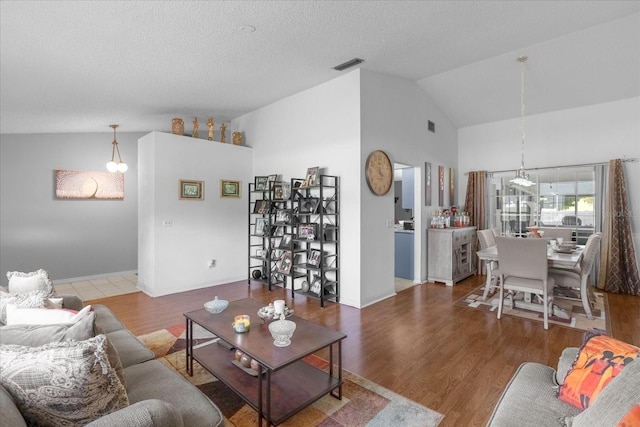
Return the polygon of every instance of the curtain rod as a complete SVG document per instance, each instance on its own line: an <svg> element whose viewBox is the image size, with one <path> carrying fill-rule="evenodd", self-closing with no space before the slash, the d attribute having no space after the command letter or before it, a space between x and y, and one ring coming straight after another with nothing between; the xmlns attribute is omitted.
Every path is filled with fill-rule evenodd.
<svg viewBox="0 0 640 427"><path fill-rule="evenodd" d="M530 168L526 168L527 171L535 171L539 170L552 169L572 167L594 166L603 165L608 165L610 162L598 162L594 163L585 163L581 164L565 165L546 167ZM636 158L626 158L622 159L619 159L623 162L636 163L640 159ZM491 174L496 173L501 173L512 172L517 169L507 169L509 170L488 171L486 172ZM469 172L465 172L465 176L469 174Z"/></svg>

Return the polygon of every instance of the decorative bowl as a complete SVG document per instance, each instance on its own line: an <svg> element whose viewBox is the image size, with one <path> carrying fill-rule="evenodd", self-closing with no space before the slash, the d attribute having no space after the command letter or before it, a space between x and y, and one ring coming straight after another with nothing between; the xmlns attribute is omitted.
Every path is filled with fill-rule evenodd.
<svg viewBox="0 0 640 427"><path fill-rule="evenodd" d="M214 300L204 303L204 307L207 311L211 313L216 314L220 313L226 309L228 305L229 304L227 300L221 300L216 296Z"/></svg>
<svg viewBox="0 0 640 427"><path fill-rule="evenodd" d="M269 330L271 334L274 339L274 345L277 347L285 347L291 344L291 338L296 328L296 324L292 321L285 319L284 315L281 315L280 320L273 322L269 324Z"/></svg>

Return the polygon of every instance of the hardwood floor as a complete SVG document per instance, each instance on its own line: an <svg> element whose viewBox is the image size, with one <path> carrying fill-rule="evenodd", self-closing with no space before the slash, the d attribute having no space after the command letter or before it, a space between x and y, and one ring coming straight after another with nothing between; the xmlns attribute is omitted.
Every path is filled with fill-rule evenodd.
<svg viewBox="0 0 640 427"><path fill-rule="evenodd" d="M346 369L446 415L441 426L484 426L501 393L518 366L527 360L555 366L563 348L580 345L584 332L555 325L545 332L542 323L505 316L499 321L495 314L454 306L454 302L482 284L484 277L474 276L452 287L428 283L405 290L392 297L364 309L329 303L320 309L318 301L298 295L292 300L289 293L279 287L271 292L260 284L247 285L245 281L160 297L152 298L141 292L89 301L107 305L135 335L139 335L184 323L183 313L202 308L202 304L216 296L229 300L251 297L266 304L275 299L284 298L297 315L348 334L343 346L343 362ZM608 294L611 335L640 347L640 297Z"/></svg>

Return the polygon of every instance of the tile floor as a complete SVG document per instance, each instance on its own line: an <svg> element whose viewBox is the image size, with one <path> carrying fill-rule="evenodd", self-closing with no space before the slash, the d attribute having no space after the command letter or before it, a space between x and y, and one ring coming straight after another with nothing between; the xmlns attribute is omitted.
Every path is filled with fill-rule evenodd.
<svg viewBox="0 0 640 427"><path fill-rule="evenodd" d="M75 282L55 284L54 287L57 294L76 295L85 301L94 299L141 291L136 287L138 276L135 274L123 276L114 276L91 280Z"/></svg>

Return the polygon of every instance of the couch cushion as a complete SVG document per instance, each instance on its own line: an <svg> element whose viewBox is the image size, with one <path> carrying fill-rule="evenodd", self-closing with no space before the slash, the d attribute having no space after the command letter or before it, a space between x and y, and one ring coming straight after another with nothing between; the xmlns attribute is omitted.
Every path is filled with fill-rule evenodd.
<svg viewBox="0 0 640 427"><path fill-rule="evenodd" d="M555 371L550 367L537 363L525 363L520 366L501 396L487 425L494 427L533 427L561 425L566 415L575 415L579 413L578 409L557 399L556 394Z"/></svg>
<svg viewBox="0 0 640 427"><path fill-rule="evenodd" d="M151 360L155 359L155 354L150 350L128 330L125 329L108 333L106 335L110 341L118 351L119 357L123 367L124 368Z"/></svg>
<svg viewBox="0 0 640 427"><path fill-rule="evenodd" d="M9 293L25 293L37 290L45 290L48 296L55 296L55 292L51 280L47 271L42 269L36 271L27 273L15 271L7 272L6 276L9 281L8 288Z"/></svg>
<svg viewBox="0 0 640 427"><path fill-rule="evenodd" d="M216 427L224 425L224 420L217 406L213 403L199 390L180 375L158 360L153 360L140 364L134 365L124 369L125 376L127 383L127 393L132 404L148 399L159 399L173 404L180 411L185 426L195 427L202 426Z"/></svg>
<svg viewBox="0 0 640 427"><path fill-rule="evenodd" d="M604 427L611 427L618 426L620 422L632 409L636 404L640 404L640 360L635 360L627 365L622 372L613 379L600 393L595 401L585 410L580 414L573 418L573 423L567 423L573 427L589 427L593 426Z"/></svg>
<svg viewBox="0 0 640 427"><path fill-rule="evenodd" d="M0 426L15 427L26 427L27 425L23 417L11 396L1 384L0 386Z"/></svg>
<svg viewBox="0 0 640 427"><path fill-rule="evenodd" d="M106 356L106 336L100 335L83 341L70 341L48 344L38 347L31 347L12 345L0 346L0 381L15 401L22 414L29 424L64 425L85 423L129 405L124 387L110 365Z"/></svg>
<svg viewBox="0 0 640 427"><path fill-rule="evenodd" d="M587 333L583 344L571 369L565 378L564 382L559 388L558 395L559 399L580 409L585 409L591 405L614 377L620 373L625 367L629 363L637 357L639 349L633 345L620 341L608 336L595 333Z"/></svg>

